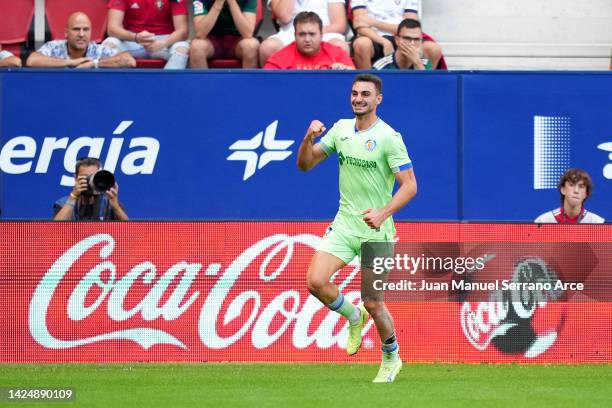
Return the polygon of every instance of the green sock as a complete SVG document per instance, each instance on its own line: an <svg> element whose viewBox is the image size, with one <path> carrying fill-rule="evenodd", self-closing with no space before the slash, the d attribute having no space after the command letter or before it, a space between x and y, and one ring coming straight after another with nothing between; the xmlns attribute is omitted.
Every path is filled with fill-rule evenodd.
<svg viewBox="0 0 612 408"><path fill-rule="evenodd" d="M360 318L361 313L359 309L350 302L344 299L344 297L340 292L339 295L332 303L326 306L332 310L337 312L348 319L350 324L354 324L358 322Z"/></svg>

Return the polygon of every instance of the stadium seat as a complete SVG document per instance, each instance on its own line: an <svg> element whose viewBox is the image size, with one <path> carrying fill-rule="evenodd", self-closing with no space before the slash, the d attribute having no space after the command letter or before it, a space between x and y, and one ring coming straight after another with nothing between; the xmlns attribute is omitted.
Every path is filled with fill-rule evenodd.
<svg viewBox="0 0 612 408"><path fill-rule="evenodd" d="M35 7L34 0L21 0L17 1L0 1L0 43L4 49L13 53L19 57L21 54L21 48L26 45L28 38L28 34L34 14Z"/></svg>
<svg viewBox="0 0 612 408"><path fill-rule="evenodd" d="M162 59L136 59L136 67L139 68L162 68L166 65L166 61Z"/></svg>
<svg viewBox="0 0 612 408"><path fill-rule="evenodd" d="M92 31L91 40L99 43L104 39L106 31L107 19L107 7L106 9L107 0L45 0L45 11L51 34L53 40L65 38L65 27L67 19L73 12L82 11L88 15L92 23Z"/></svg>

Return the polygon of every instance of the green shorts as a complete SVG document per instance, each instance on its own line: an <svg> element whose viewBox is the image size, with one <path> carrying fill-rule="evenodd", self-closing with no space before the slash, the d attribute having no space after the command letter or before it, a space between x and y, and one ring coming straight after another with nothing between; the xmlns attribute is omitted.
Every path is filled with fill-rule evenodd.
<svg viewBox="0 0 612 408"><path fill-rule="evenodd" d="M333 255L337 257L347 264L350 263L357 255L361 264L362 248L362 244L372 242L392 242L394 237L387 237L382 241L379 239L373 239L356 236L341 230L335 229L331 226L329 226L320 243L316 249ZM386 255L392 256L393 252L393 249L391 245L390 249L391 253Z"/></svg>

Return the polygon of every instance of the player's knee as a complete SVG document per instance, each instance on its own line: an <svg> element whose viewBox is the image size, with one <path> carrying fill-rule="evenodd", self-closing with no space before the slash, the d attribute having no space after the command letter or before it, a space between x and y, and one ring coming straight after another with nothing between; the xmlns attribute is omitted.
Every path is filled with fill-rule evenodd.
<svg viewBox="0 0 612 408"><path fill-rule="evenodd" d="M201 55L205 56L209 53L209 48L211 48L210 42L208 40L200 39L193 39L190 45L189 52L191 55L195 55L199 56Z"/></svg>
<svg viewBox="0 0 612 408"><path fill-rule="evenodd" d="M354 41L353 45L353 49L356 54L360 54L361 55L371 53L369 52L373 49L373 45L372 42L369 38L365 37L359 37Z"/></svg>
<svg viewBox="0 0 612 408"><path fill-rule="evenodd" d="M370 299L364 299L363 303L365 308L371 316L376 316L382 312L384 305L382 301Z"/></svg>
<svg viewBox="0 0 612 408"><path fill-rule="evenodd" d="M279 41L271 38L264 41L259 47L259 55L263 60L267 60L271 55L275 53L282 48L282 43Z"/></svg>
<svg viewBox="0 0 612 408"><path fill-rule="evenodd" d="M308 276L307 279L307 287L310 293L316 296L322 291L327 282L323 279L315 276Z"/></svg>

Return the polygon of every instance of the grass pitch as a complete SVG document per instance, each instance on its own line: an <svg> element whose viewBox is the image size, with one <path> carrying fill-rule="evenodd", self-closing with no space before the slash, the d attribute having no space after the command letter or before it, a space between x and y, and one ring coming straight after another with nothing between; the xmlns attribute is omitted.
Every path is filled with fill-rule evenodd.
<svg viewBox="0 0 612 408"><path fill-rule="evenodd" d="M8 364L0 365L0 387L73 387L76 392L76 401L51 403L0 402L1 406L28 407L54 406L105 407L247 407L251 408L278 407L347 407L471 407L529 406L546 407L597 407L612 406L612 365L522 365L406 364L394 384L371 384L379 366L368 364L239 364L235 363L169 364L142 363L138 364Z"/></svg>

